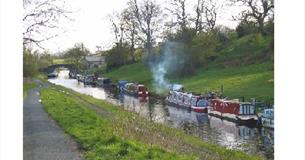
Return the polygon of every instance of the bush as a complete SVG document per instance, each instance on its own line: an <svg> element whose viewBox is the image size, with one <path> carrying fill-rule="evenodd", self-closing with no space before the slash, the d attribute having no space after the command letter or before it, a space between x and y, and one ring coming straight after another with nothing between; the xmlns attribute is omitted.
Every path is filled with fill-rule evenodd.
<svg viewBox="0 0 305 160"><path fill-rule="evenodd" d="M33 76L37 75L38 71L38 67L36 58L34 54L31 54L29 50L25 49L23 51L23 76L26 77L35 77Z"/></svg>

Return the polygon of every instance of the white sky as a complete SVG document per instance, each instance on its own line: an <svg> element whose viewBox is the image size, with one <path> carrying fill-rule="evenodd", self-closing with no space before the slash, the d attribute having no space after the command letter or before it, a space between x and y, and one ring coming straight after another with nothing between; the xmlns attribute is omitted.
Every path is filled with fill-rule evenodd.
<svg viewBox="0 0 305 160"><path fill-rule="evenodd" d="M62 34L58 37L54 38L43 43L44 47L54 53L66 50L68 48L73 47L73 44L83 42L86 47L92 52L94 52L97 50L96 46L98 45L102 47L102 49L109 49L112 45L114 41L114 37L113 33L111 29L111 24L109 20L108 15L114 12L119 12L127 6L126 4L128 0L111 0L107 1L97 0L66 0L67 7L74 12L71 15L74 21L61 23L59 25L64 27L67 31L66 33ZM221 14L217 18L217 24L221 24L232 28L236 26L236 22L232 21L232 14L236 15L240 10L240 8L225 7L221 10ZM186 0L189 4L189 12L194 13L193 4L197 2L197 0ZM161 7L165 7L169 0L156 0L157 4L161 4ZM220 0L216 1L221 4L221 3L226 2L226 0ZM142 0L138 0L139 3Z"/></svg>

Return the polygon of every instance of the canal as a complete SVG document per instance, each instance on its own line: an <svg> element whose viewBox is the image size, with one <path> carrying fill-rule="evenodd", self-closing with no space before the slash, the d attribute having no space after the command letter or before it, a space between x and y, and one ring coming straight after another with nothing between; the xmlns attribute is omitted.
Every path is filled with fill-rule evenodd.
<svg viewBox="0 0 305 160"><path fill-rule="evenodd" d="M205 113L197 113L183 108L179 108L172 106L165 105L164 103L155 100L151 98L150 99L136 98L128 95L120 94L112 90L84 85L75 79L69 79L68 70L61 70L59 73L57 78L49 79L49 82L69 88L80 93L90 95L98 99L106 100L111 103L122 107L126 110L135 112L141 116L144 117L153 122L160 123L183 130L187 134L199 137L203 140L216 144L218 144L230 149L242 150L247 153L259 155L266 157L268 159L274 159L274 131L271 129L246 126L242 125L238 125L235 123L211 116Z"/></svg>

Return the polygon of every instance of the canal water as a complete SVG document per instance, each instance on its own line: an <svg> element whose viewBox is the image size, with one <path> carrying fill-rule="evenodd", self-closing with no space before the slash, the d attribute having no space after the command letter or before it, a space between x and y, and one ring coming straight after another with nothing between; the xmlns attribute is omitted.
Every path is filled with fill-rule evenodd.
<svg viewBox="0 0 305 160"><path fill-rule="evenodd" d="M49 79L49 82L69 88L80 93L90 95L98 99L101 99L122 107L126 110L135 112L141 116L144 117L153 122L160 123L183 130L187 134L196 136L206 141L224 146L227 148L245 151L247 153L259 155L266 157L268 159L274 159L274 132L272 129L251 127L250 126L238 125L235 123L211 116L205 113L197 113L187 109L166 105L163 103L150 98L150 99L137 98L127 95L117 93L108 89L104 89L99 87L95 87L84 85L75 79L69 79L68 70L61 70L59 73L57 78Z"/></svg>

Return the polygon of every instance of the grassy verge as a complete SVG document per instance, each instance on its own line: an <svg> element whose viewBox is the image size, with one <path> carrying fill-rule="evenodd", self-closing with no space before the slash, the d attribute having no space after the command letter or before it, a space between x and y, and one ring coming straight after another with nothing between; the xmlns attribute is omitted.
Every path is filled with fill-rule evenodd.
<svg viewBox="0 0 305 160"><path fill-rule="evenodd" d="M42 98L42 102L46 110L59 124L66 132L74 137L83 151L86 159L187 159L226 160L239 160L243 159L252 160L261 158L256 156L248 155L240 151L229 150L219 146L204 142L198 138L184 134L182 131L159 124L150 122L134 113L125 111L121 108L101 100L98 100L92 97L74 92L72 90L57 86L42 90L41 94ZM94 111L87 106L94 106L101 110L101 112Z"/></svg>
<svg viewBox="0 0 305 160"><path fill-rule="evenodd" d="M32 81L33 80L28 79L24 79L23 82L23 98L24 100L27 96L28 91L33 88L37 87L37 84Z"/></svg>
<svg viewBox="0 0 305 160"><path fill-rule="evenodd" d="M38 73L40 74L36 75L36 78L44 82L47 82L48 80L48 79L47 75L43 73Z"/></svg>

